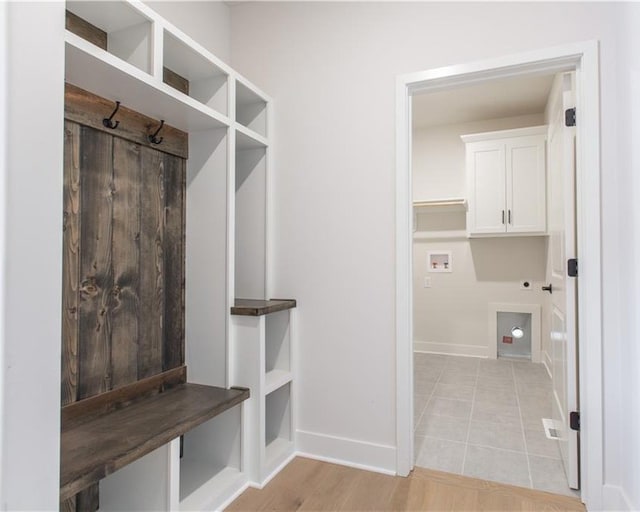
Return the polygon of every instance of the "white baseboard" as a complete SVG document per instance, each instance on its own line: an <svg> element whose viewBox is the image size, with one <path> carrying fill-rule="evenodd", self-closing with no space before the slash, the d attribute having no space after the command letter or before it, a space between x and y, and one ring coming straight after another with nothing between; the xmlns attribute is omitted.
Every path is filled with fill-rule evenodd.
<svg viewBox="0 0 640 512"><path fill-rule="evenodd" d="M624 489L619 486L610 485L606 483L603 487L603 508L607 511L635 511L640 510L640 508L631 504L631 501L624 491Z"/></svg>
<svg viewBox="0 0 640 512"><path fill-rule="evenodd" d="M472 345L456 344L420 341L414 340L414 351L418 352L438 354L449 355L455 355L462 356L487 358L488 350L486 346Z"/></svg>
<svg viewBox="0 0 640 512"><path fill-rule="evenodd" d="M396 448L392 446L371 443L306 431L298 430L296 440L297 453L299 456L371 471L392 475L396 475Z"/></svg>

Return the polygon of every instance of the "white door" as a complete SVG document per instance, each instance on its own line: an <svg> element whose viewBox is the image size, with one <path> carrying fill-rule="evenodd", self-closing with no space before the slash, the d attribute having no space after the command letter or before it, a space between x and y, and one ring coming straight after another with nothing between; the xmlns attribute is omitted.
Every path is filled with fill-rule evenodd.
<svg viewBox="0 0 640 512"><path fill-rule="evenodd" d="M549 269L551 289L550 303L549 342L553 388L553 419L560 438L559 445L569 486L575 489L579 488L579 434L568 426L570 411L578 411L577 336L577 285L575 277L567 277L567 259L576 257L575 228L575 128L565 126L564 111L574 105L573 74L565 74L559 77L555 106L552 112L548 141L549 187Z"/></svg>

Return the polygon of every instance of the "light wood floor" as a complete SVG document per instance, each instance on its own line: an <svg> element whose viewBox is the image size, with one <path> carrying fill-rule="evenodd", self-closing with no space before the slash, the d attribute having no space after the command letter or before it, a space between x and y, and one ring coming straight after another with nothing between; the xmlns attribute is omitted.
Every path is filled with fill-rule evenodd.
<svg viewBox="0 0 640 512"><path fill-rule="evenodd" d="M248 489L228 507L227 511L353 511L390 510L456 511L585 511L585 507L575 498L563 496L420 468L416 468L408 478L390 476L297 457L286 467L262 490Z"/></svg>

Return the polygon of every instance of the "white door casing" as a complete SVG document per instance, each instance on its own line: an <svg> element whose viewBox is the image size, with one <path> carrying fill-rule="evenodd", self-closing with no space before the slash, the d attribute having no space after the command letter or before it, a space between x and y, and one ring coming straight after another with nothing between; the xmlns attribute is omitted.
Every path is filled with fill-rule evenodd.
<svg viewBox="0 0 640 512"><path fill-rule="evenodd" d="M412 300L411 296L412 274L411 269L412 217L410 152L411 148L411 96L417 92L431 91L508 76L576 71L576 104L579 114L576 151L576 238L578 251L582 256L580 263L580 287L578 295L580 346L579 350L581 407L581 497L588 509L602 510L604 481L602 338L602 238L601 234L599 70L598 41L573 43L470 63L449 66L398 76L396 91L396 354L396 473L407 476L413 466Z"/></svg>

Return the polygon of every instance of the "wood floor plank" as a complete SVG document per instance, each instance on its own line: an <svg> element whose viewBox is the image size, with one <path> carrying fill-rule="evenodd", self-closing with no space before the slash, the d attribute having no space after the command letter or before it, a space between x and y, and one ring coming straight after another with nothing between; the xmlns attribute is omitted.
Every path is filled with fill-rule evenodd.
<svg viewBox="0 0 640 512"><path fill-rule="evenodd" d="M297 457L285 468L262 490L248 489L228 507L227 511L280 511L307 510L358 511L362 510L427 511L556 511L585 512L585 507L578 499L549 493L419 468L406 478L384 475L313 460Z"/></svg>

